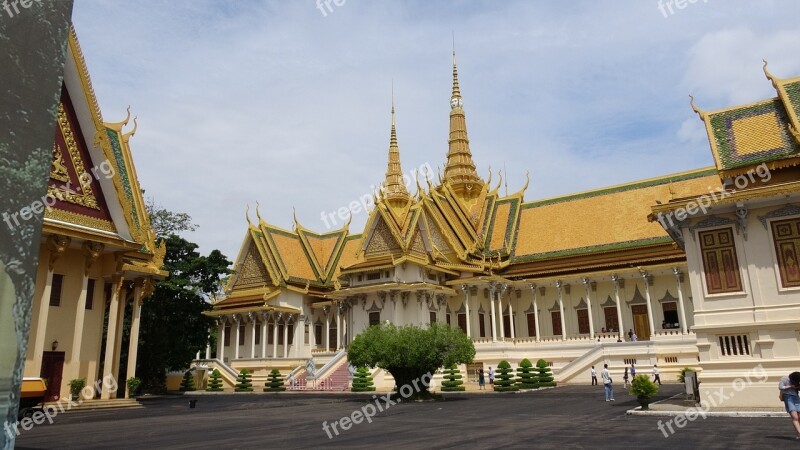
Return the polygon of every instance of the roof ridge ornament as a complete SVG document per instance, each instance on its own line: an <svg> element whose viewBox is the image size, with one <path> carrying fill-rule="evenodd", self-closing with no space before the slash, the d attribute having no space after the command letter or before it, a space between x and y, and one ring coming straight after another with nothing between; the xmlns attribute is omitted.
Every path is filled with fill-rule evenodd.
<svg viewBox="0 0 800 450"><path fill-rule="evenodd" d="M778 83L780 79L776 77L770 72L769 71L767 67L768 66L768 62L766 59L762 59L763 63L762 69L766 77L772 84L775 90L779 89L778 88Z"/></svg>
<svg viewBox="0 0 800 450"><path fill-rule="evenodd" d="M706 111L702 110L696 105L695 101L694 96L690 94L689 96L690 100L690 105L694 112L697 113L704 122L706 121L707 113Z"/></svg>

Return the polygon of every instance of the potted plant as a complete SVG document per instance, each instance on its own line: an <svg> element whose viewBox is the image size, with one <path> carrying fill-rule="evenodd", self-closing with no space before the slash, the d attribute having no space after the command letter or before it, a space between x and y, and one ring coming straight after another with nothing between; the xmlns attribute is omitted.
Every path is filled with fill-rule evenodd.
<svg viewBox="0 0 800 450"><path fill-rule="evenodd" d="M659 388L655 383L651 381L648 375L637 375L632 381L629 393L632 395L636 396L638 401L641 406L642 410L649 410L649 405L653 396L658 392Z"/></svg>
<svg viewBox="0 0 800 450"><path fill-rule="evenodd" d="M129 397L135 397L141 384L141 380L136 377L132 377L127 380L128 393Z"/></svg>
<svg viewBox="0 0 800 450"><path fill-rule="evenodd" d="M79 379L74 379L69 382L71 397L72 401L78 401L80 397L81 392L86 385L86 381L84 377Z"/></svg>

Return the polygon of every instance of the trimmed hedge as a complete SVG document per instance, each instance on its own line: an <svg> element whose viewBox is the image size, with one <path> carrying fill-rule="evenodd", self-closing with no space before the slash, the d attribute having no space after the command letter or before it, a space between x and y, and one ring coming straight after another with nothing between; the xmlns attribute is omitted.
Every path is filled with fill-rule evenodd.
<svg viewBox="0 0 800 450"><path fill-rule="evenodd" d="M513 371L510 365L507 361L503 360L497 365L497 372L494 383L494 390L499 392L514 391L519 390L515 383Z"/></svg>
<svg viewBox="0 0 800 450"><path fill-rule="evenodd" d="M245 368L237 375L237 383L235 387L235 392L253 392L251 376L248 370Z"/></svg>
<svg viewBox="0 0 800 450"><path fill-rule="evenodd" d="M516 373L518 377L516 381L519 389L539 389L539 384L537 374L530 360L524 358L520 363Z"/></svg>
<svg viewBox="0 0 800 450"><path fill-rule="evenodd" d="M556 386L551 370L548 365L547 361L541 359L537 361L536 370L537 368L538 376L537 376L540 388L541 387Z"/></svg>
<svg viewBox="0 0 800 450"><path fill-rule="evenodd" d="M441 391L446 392L465 391L465 386L463 386L462 376L460 371L455 364L454 364L444 371L443 376L444 379L441 384Z"/></svg>
<svg viewBox="0 0 800 450"><path fill-rule="evenodd" d="M216 369L214 369L210 376L209 382L206 391L213 392L219 392L223 391L222 384L223 384L220 372Z"/></svg>
<svg viewBox="0 0 800 450"><path fill-rule="evenodd" d="M369 370L366 366L360 366L354 374L352 382L351 391L354 392L362 392L375 391L373 380L371 374Z"/></svg>
<svg viewBox="0 0 800 450"><path fill-rule="evenodd" d="M194 377L191 371L186 371L181 382L180 387L180 391L195 391L196 389L194 382Z"/></svg>
<svg viewBox="0 0 800 450"><path fill-rule="evenodd" d="M278 392L285 391L284 380L278 369L272 369L270 373L263 389L264 392Z"/></svg>

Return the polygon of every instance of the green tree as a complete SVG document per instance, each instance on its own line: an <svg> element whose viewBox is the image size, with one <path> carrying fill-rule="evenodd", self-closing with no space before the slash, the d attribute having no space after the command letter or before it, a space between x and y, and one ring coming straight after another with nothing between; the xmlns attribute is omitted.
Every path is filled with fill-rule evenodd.
<svg viewBox="0 0 800 450"><path fill-rule="evenodd" d="M265 392L279 392L287 390L284 384L284 379L278 369L273 369L268 376L268 379L263 390Z"/></svg>
<svg viewBox="0 0 800 450"><path fill-rule="evenodd" d="M209 382L206 391L213 392L219 392L223 391L222 384L221 376L220 372L216 369L214 369L210 376Z"/></svg>
<svg viewBox="0 0 800 450"><path fill-rule="evenodd" d="M237 377L237 383L235 387L235 392L252 392L253 390L250 372L244 367L239 373Z"/></svg>
<svg viewBox="0 0 800 450"><path fill-rule="evenodd" d="M539 386L537 377L531 361L527 359L523 359L520 363L517 372L517 385L519 389L537 389Z"/></svg>
<svg viewBox="0 0 800 450"><path fill-rule="evenodd" d="M465 386L463 386L462 375L456 364L451 364L449 368L444 371L444 379L441 384L441 391L446 392L465 391Z"/></svg>
<svg viewBox="0 0 800 450"><path fill-rule="evenodd" d="M539 359L536 366L538 374L537 376L539 385L541 387L556 386L551 370L547 362L543 359Z"/></svg>
<svg viewBox="0 0 800 450"><path fill-rule="evenodd" d="M499 392L514 391L519 390L515 383L513 371L510 364L505 360L501 360L497 367L497 372L493 388L494 390Z"/></svg>
<svg viewBox="0 0 800 450"><path fill-rule="evenodd" d="M195 391L196 389L195 387L194 376L191 370L185 372L180 386L180 391Z"/></svg>
<svg viewBox="0 0 800 450"><path fill-rule="evenodd" d="M351 391L354 392L362 392L375 391L375 389L372 376L368 368L364 366L360 366L357 370L354 375L352 382Z"/></svg>
<svg viewBox="0 0 800 450"><path fill-rule="evenodd" d="M461 330L436 323L424 328L410 326L398 327L392 324L369 327L355 338L348 349L347 358L355 366L379 367L389 372L394 377L397 390L406 385L414 387L414 380L421 380L425 374L433 375L437 369L455 364L472 362L475 352L474 344ZM416 381L421 394L427 394L428 386Z"/></svg>
<svg viewBox="0 0 800 450"><path fill-rule="evenodd" d="M231 262L218 250L214 250L207 256L201 256L197 251L198 245L174 234L164 235L164 233L190 231L197 228L184 218L189 217L183 213L174 213L156 208L150 203L148 209L156 236L166 241L166 254L164 260L164 269L169 272L168 278L156 283L154 294L146 300L142 310L137 374L142 380L143 388L152 391L163 391L165 387L165 372L172 370L180 370L188 366L197 352L205 349L208 344L213 346L214 342L209 340L208 328L213 328L214 320L201 314L211 309L210 299L216 297L221 290L224 277L231 273L229 269ZM164 217L177 217L174 222L168 223ZM162 217L161 221L152 217Z"/></svg>

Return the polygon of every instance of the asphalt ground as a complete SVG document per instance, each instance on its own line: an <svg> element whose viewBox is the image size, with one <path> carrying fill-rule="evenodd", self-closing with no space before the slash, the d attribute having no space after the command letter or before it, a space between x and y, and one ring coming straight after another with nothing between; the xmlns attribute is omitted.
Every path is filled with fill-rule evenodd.
<svg viewBox="0 0 800 450"><path fill-rule="evenodd" d="M679 428L672 418L625 415L626 411L637 406L635 398L618 389L615 402L605 402L602 386L567 386L524 393L468 393L447 395L443 401L387 403L382 394L371 395L315 393L247 394L206 395L191 397L166 397L144 400L142 409L66 413L24 432L17 439L18 449L69 448L192 448L240 449L251 448L314 448L327 447L368 448L488 448L492 447L577 449L584 448L740 448L744 449L800 448L800 441L795 441L790 418L740 418L698 417ZM664 385L655 400L666 398L682 391L681 385ZM197 399L196 409L189 409L189 399ZM347 424L345 415L361 422ZM362 414L372 414L375 409L369 423ZM328 432L323 429L323 421L328 423ZM670 419L673 432L665 425Z"/></svg>

